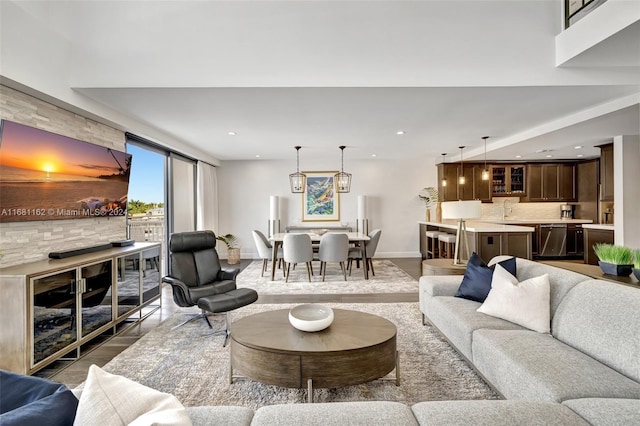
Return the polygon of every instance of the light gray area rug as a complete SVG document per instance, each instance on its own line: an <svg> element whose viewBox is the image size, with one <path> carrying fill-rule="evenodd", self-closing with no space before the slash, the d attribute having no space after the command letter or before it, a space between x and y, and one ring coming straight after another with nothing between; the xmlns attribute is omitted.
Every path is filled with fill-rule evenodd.
<svg viewBox="0 0 640 426"><path fill-rule="evenodd" d="M302 403L306 401L306 390L285 388L263 384L247 379L238 379L232 384L228 384L229 348L222 348L223 336L212 336L203 320L197 320L174 330L170 329L186 318L186 312L198 312L185 310L172 316L104 366L106 371L124 376L157 390L173 394L186 406L213 405L238 405L253 408L280 403ZM400 353L401 386L396 386L394 381L378 380L364 384L331 389L315 389L315 402L388 400L410 404L430 400L481 399L497 399L498 397L488 386L431 326L422 326L418 303L337 304L326 304L336 308L358 310L382 316L395 323L398 329L397 347ZM295 305L275 304L253 304L233 312L232 320L247 315L269 310L290 308Z"/></svg>
<svg viewBox="0 0 640 426"><path fill-rule="evenodd" d="M402 293L418 291L418 281L412 277L389 260L374 260L375 277L371 273L369 281L364 279L362 268L356 269L354 264L352 274L345 282L339 264L328 264L324 283L319 272L319 262L313 262L315 275L312 276L312 281L308 282L307 270L305 265L297 265L296 269L290 271L289 283L285 283L282 269L277 269L274 282L270 278L270 262L268 271L261 278L262 261L255 261L248 265L237 277L237 286L255 289L260 294L341 294L364 293Z"/></svg>

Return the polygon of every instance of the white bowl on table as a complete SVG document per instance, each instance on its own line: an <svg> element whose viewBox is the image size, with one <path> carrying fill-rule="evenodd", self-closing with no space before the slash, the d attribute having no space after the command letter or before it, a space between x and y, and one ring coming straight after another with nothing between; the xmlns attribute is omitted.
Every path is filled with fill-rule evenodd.
<svg viewBox="0 0 640 426"><path fill-rule="evenodd" d="M328 232L328 229L311 229L311 232L317 235L321 236Z"/></svg>
<svg viewBox="0 0 640 426"><path fill-rule="evenodd" d="M334 314L332 309L326 306L319 304L304 304L292 308L289 312L289 320L293 327L301 331L312 332L324 330L331 325L334 319Z"/></svg>

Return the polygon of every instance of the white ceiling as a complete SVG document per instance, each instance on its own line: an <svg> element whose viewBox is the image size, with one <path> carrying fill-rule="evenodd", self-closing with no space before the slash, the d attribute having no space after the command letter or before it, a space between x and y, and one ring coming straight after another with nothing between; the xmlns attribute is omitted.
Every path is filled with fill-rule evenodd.
<svg viewBox="0 0 640 426"><path fill-rule="evenodd" d="M459 146L466 146L465 159L484 158L482 136L489 135L488 158L497 160L530 159L592 157L600 154L593 146L610 141L614 135L640 133L640 23L573 59L568 67L554 67L555 37L561 30L561 1L350 1L144 1L119 2L91 1L16 2L21 11L69 43L68 85L77 92L158 131L143 135L162 142L162 134L192 146L220 160L294 159L294 145L304 146L301 155L339 157L338 145L346 145L345 159L377 157L391 159L449 154L451 160L458 158Z"/></svg>

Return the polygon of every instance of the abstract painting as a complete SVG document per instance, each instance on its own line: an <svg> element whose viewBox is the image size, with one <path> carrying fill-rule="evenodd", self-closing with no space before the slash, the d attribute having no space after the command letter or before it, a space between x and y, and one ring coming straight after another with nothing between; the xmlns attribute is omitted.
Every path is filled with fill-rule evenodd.
<svg viewBox="0 0 640 426"><path fill-rule="evenodd" d="M337 172L336 171L316 172L317 171L309 172L305 171L303 172L307 177L305 191L303 195L303 221L340 221L339 194L336 190L334 176Z"/></svg>

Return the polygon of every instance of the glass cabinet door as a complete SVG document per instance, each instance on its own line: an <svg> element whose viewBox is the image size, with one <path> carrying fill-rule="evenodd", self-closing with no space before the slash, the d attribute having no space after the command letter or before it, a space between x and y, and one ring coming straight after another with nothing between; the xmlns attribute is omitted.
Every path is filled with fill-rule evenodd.
<svg viewBox="0 0 640 426"><path fill-rule="evenodd" d="M76 296L77 288L76 269L70 270L46 276L31 279L31 292L33 305L32 318L32 366L70 345L78 341L77 324L77 300Z"/></svg>
<svg viewBox="0 0 640 426"><path fill-rule="evenodd" d="M521 195L525 193L525 166L511 166L510 169L510 184L509 193L512 194Z"/></svg>
<svg viewBox="0 0 640 426"><path fill-rule="evenodd" d="M138 268L140 261L140 253L117 258L117 317L127 316L132 311L141 305L141 297L140 274Z"/></svg>
<svg viewBox="0 0 640 426"><path fill-rule="evenodd" d="M161 275L160 274L160 246L143 251L141 254L141 262L140 267L142 271L143 303L148 301L159 295Z"/></svg>
<svg viewBox="0 0 640 426"><path fill-rule="evenodd" d="M82 267L81 272L82 283L81 290L82 294L81 301L81 317L82 323L81 336L85 336L104 325L112 321L113 317L113 301L111 288L112 280L112 260L106 261Z"/></svg>
<svg viewBox="0 0 640 426"><path fill-rule="evenodd" d="M492 169L492 193L498 195L507 194L507 180L506 167L497 167L493 166Z"/></svg>

